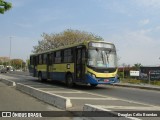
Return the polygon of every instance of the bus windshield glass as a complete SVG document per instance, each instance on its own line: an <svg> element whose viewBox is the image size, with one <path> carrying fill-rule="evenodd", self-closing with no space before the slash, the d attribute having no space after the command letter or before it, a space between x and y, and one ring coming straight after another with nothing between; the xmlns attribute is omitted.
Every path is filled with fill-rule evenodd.
<svg viewBox="0 0 160 120"><path fill-rule="evenodd" d="M115 49L110 49L106 48L100 49L102 48L96 48L94 49L89 49L88 52L88 62L87 64L92 67L97 67L106 68L117 67L117 62L116 60L117 58Z"/></svg>

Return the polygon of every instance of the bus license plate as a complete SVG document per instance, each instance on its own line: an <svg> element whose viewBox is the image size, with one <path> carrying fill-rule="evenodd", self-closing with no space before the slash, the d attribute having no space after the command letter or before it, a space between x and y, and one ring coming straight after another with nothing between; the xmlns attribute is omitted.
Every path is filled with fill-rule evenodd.
<svg viewBox="0 0 160 120"><path fill-rule="evenodd" d="M104 82L109 82L109 79L104 79Z"/></svg>

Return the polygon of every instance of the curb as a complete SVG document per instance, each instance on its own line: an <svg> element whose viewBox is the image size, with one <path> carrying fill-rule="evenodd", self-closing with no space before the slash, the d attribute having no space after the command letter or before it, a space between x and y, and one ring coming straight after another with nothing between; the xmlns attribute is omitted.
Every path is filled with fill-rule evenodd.
<svg viewBox="0 0 160 120"><path fill-rule="evenodd" d="M160 87L156 87L146 86L132 85L122 84L114 84L114 86L128 87L135 88L143 89L152 90L160 91Z"/></svg>
<svg viewBox="0 0 160 120"><path fill-rule="evenodd" d="M17 89L23 92L35 97L36 98L41 100L52 105L54 105L54 106L59 108L65 110L70 107L72 107L72 103L71 103L70 99L65 97L53 94L47 92L34 88L27 85L22 84L18 83L17 82L16 89Z"/></svg>
<svg viewBox="0 0 160 120"><path fill-rule="evenodd" d="M16 83L10 80L0 78L0 81L9 86L16 86Z"/></svg>

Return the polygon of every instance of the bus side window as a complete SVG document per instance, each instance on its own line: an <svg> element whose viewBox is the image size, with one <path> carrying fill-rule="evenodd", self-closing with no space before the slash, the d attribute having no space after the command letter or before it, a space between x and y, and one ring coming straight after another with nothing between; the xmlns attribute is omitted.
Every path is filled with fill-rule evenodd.
<svg viewBox="0 0 160 120"><path fill-rule="evenodd" d="M56 51L55 54L55 63L61 63L62 58L61 53L61 51Z"/></svg>
<svg viewBox="0 0 160 120"><path fill-rule="evenodd" d="M79 49L77 55L77 64L80 64L81 60L81 49Z"/></svg>
<svg viewBox="0 0 160 120"><path fill-rule="evenodd" d="M86 58L86 54L85 56L86 52L85 49L86 48L82 49L82 62L84 65Z"/></svg>
<svg viewBox="0 0 160 120"><path fill-rule="evenodd" d="M54 52L52 57L53 61L53 63L57 63L55 61L56 56L56 52Z"/></svg>
<svg viewBox="0 0 160 120"><path fill-rule="evenodd" d="M64 61L62 62L68 63L73 62L73 58L72 53L73 55L72 50L73 49L66 49L68 50L64 50Z"/></svg>
<svg viewBox="0 0 160 120"><path fill-rule="evenodd" d="M52 56L53 58L53 54L51 52L49 55L49 65L52 65L53 61Z"/></svg>
<svg viewBox="0 0 160 120"><path fill-rule="evenodd" d="M69 49L68 54L68 62L73 62L73 49L71 49L73 48Z"/></svg>
<svg viewBox="0 0 160 120"><path fill-rule="evenodd" d="M55 63L55 52L53 53L51 53L51 60L52 64Z"/></svg>
<svg viewBox="0 0 160 120"><path fill-rule="evenodd" d="M36 56L36 65L40 64L39 63L39 56Z"/></svg>
<svg viewBox="0 0 160 120"><path fill-rule="evenodd" d="M47 62L47 54L43 54L43 64L46 64Z"/></svg>
<svg viewBox="0 0 160 120"><path fill-rule="evenodd" d="M39 64L42 64L42 55L39 55Z"/></svg>

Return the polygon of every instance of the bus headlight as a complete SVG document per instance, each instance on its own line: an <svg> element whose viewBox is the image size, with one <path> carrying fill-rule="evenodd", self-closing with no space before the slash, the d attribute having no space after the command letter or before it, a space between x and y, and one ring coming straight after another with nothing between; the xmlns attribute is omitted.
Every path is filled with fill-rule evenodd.
<svg viewBox="0 0 160 120"><path fill-rule="evenodd" d="M89 75L93 77L94 78L95 78L97 77L93 74L89 72L87 72L88 74Z"/></svg>
<svg viewBox="0 0 160 120"><path fill-rule="evenodd" d="M89 72L86 73L94 78L96 78L96 75L93 74Z"/></svg>
<svg viewBox="0 0 160 120"><path fill-rule="evenodd" d="M93 73L92 76L93 78L97 78L96 77Z"/></svg>

